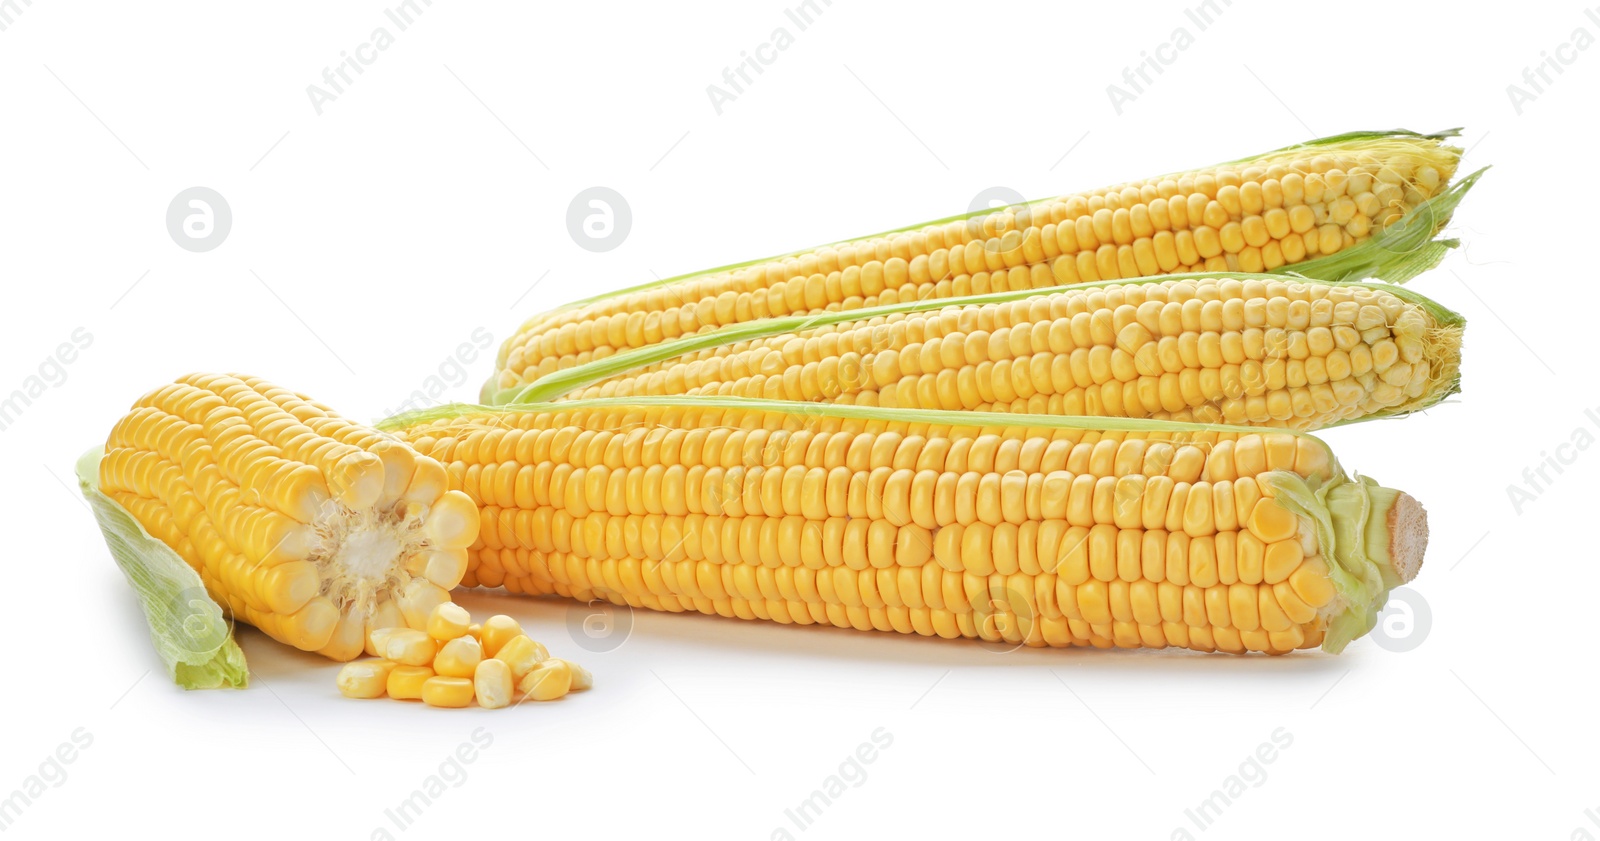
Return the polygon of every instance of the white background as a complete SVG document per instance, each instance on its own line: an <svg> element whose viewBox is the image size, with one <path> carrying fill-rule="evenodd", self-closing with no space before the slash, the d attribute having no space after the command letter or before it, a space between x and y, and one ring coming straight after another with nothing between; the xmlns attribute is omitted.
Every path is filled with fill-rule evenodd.
<svg viewBox="0 0 1600 841"><path fill-rule="evenodd" d="M7 831L17 837L61 838L160 831L251 838L459 837L473 824L506 833L767 838L778 827L803 837L984 837L1167 838L1179 827L1201 837L1446 836L1568 838L1600 802L1593 760L1596 454L1584 453L1519 514L1506 490L1581 427L1600 437L1595 362L1593 123L1600 49L1562 48L1571 65L1517 114L1506 88L1583 27L1592 41L1600 26L1578 3L1527 3L1485 20L1430 4L1317 5L1236 0L1202 33L1177 4L869 4L837 0L800 33L779 4L435 4L399 33L376 3L13 3L0 39L0 277L5 284L0 396L20 387L78 327L94 342L0 437L0 510L6 511L4 636L10 643L0 694L0 798L82 727L94 741ZM70 482L71 465L140 394L190 370L249 371L309 393L364 421L397 407L445 364L452 399L474 399L492 358L455 373L449 358L480 327L499 341L535 311L606 289L964 211L977 192L999 185L1036 198L1224 160L1343 130L1465 126L1466 170L1494 164L1451 227L1468 244L1413 286L1468 315L1464 394L1420 416L1327 432L1342 461L1426 502L1434 535L1414 591L1432 615L1396 654L1365 638L1337 657L1312 652L1276 659L1138 652L997 651L915 638L640 612L612 651L569 631L569 604L469 593L471 610L512 612L555 652L590 665L598 687L559 703L489 713L340 699L333 664L240 631L256 680L247 691L181 692L162 677L135 603ZM232 234L208 254L177 248L163 222L172 197L195 184L217 189L233 208ZM567 203L595 184L617 189L632 207L632 234L608 254L580 250L566 229ZM494 741L405 833L384 817L480 726ZM881 727L894 741L805 832L785 817ZM1280 727L1294 740L1205 832L1185 818ZM1104 89L1182 25L1195 42L1119 117ZM796 39L719 117L705 89L781 25ZM305 89L385 25L395 42L318 116Z"/></svg>

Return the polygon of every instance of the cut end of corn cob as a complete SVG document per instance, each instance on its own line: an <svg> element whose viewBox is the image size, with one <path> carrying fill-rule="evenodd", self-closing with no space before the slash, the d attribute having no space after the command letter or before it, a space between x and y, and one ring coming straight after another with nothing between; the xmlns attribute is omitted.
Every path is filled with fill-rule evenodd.
<svg viewBox="0 0 1600 841"><path fill-rule="evenodd" d="M520 387L556 371L650 344L757 319L873 307L900 302L1085 282L1204 271L1291 272L1328 280L1379 278L1401 282L1439 261L1446 247L1434 239L1477 174L1452 185L1461 151L1442 142L1452 133L1355 132L1313 141L1230 163L992 211L988 210L762 260L676 277L579 302L530 320L500 348L495 376L484 385L481 398L486 403L504 402Z"/></svg>
<svg viewBox="0 0 1600 841"><path fill-rule="evenodd" d="M1358 419L1402 414L1426 408L1458 390L1463 318L1434 302L1402 287L1223 273L1096 283L759 321L621 353L547 376L522 390L514 402L678 394L731 396L913 408L1171 419L1313 429Z"/></svg>
<svg viewBox="0 0 1600 841"><path fill-rule="evenodd" d="M101 490L175 551L199 574L209 594L231 613L281 641L343 661L363 653L370 630L407 625L417 629L465 573L466 547L475 542L479 523L474 504L463 493L447 490L444 467L388 435L347 421L306 398L251 377L191 375L146 396L113 428L98 470Z"/></svg>
<svg viewBox="0 0 1600 841"><path fill-rule="evenodd" d="M1400 583L1408 583L1415 579L1421 568L1429 535L1427 514L1422 504L1409 494L1400 493L1386 518L1386 528L1390 536L1390 550L1389 567Z"/></svg>
<svg viewBox="0 0 1600 841"><path fill-rule="evenodd" d="M1289 472L1275 472L1261 478L1281 509L1298 519L1297 537L1305 544L1325 547L1322 557L1328 569L1328 583L1335 595L1319 610L1328 625L1323 648L1337 654L1347 643L1372 629L1391 589L1414 579L1422 566L1428 537L1427 514L1421 503L1407 493L1380 486L1368 476L1319 487ZM1293 582L1295 588L1309 582Z"/></svg>

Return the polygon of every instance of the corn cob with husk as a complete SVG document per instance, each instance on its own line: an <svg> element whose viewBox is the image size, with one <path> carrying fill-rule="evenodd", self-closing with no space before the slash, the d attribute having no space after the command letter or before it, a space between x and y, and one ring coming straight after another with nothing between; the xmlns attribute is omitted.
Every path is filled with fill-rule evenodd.
<svg viewBox="0 0 1600 841"><path fill-rule="evenodd" d="M985 210L826 246L682 276L602 295L534 317L505 342L480 399L494 404L543 375L634 348L756 319L882 306L901 302L1163 274L1207 271L1290 272L1328 280L1375 278L1402 281L1437 263L1449 243L1433 240L1477 174L1452 184L1461 151L1440 142L1454 132L1429 135L1396 131L1352 133L1325 138L1225 164L997 210Z"/></svg>
<svg viewBox="0 0 1600 841"><path fill-rule="evenodd" d="M1222 273L1105 282L762 320L639 348L548 375L511 396L515 402L678 394L734 396L914 408L1172 419L1313 429L1341 422L1418 411L1458 391L1463 318L1403 286Z"/></svg>
<svg viewBox="0 0 1600 841"><path fill-rule="evenodd" d="M1414 498L1344 473L1323 441L1301 434L1159 421L908 410L723 398L660 397L607 399L509 407L453 406L390 419L380 425L447 466L451 484L477 501L483 520L462 583L661 610L1043 646L1162 647L1278 653L1320 645L1334 652L1371 628L1389 589L1416 576L1426 541L1426 516Z"/></svg>

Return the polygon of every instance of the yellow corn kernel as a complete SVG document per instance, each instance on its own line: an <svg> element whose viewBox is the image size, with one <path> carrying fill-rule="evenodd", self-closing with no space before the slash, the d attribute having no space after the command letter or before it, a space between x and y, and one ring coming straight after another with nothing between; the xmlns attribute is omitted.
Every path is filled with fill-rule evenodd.
<svg viewBox="0 0 1600 841"><path fill-rule="evenodd" d="M571 673L570 691L577 691L592 689L593 682L592 675L588 670L569 660L562 660Z"/></svg>
<svg viewBox="0 0 1600 841"><path fill-rule="evenodd" d="M507 663L515 679L519 680L539 663L549 658L549 654L545 646L520 634L506 641L494 657Z"/></svg>
<svg viewBox="0 0 1600 841"><path fill-rule="evenodd" d="M1290 577L1288 582L1295 592L1306 604L1315 609L1319 609L1331 602L1336 592L1328 575L1328 569L1324 561L1319 556L1305 560L1301 565Z"/></svg>
<svg viewBox="0 0 1600 841"><path fill-rule="evenodd" d="M423 523L423 531L433 545L446 549L464 549L475 540L479 520L476 506L466 494L453 491L444 494L432 508Z"/></svg>
<svg viewBox="0 0 1600 841"><path fill-rule="evenodd" d="M434 677L432 669L426 666L397 665L390 670L386 683L387 695L392 698L403 700L418 700L422 698L423 687L426 681Z"/></svg>
<svg viewBox="0 0 1600 841"><path fill-rule="evenodd" d="M558 699L566 695L571 689L573 674L567 662L559 659L547 659L539 663L518 681L517 688L525 697L535 701L546 701Z"/></svg>
<svg viewBox="0 0 1600 841"><path fill-rule="evenodd" d="M451 708L462 708L468 706L474 699L474 682L470 679L462 677L437 675L424 680L421 689L421 700L429 706Z"/></svg>
<svg viewBox="0 0 1600 841"><path fill-rule="evenodd" d="M475 669L473 681L476 699L479 705L487 709L496 709L510 705L514 683L509 666L503 661L491 658L480 661Z"/></svg>
<svg viewBox="0 0 1600 841"><path fill-rule="evenodd" d="M376 640L379 632L406 627L403 615L396 601L385 601L377 606L365 625L365 653L374 656L381 656L381 647Z"/></svg>
<svg viewBox="0 0 1600 841"><path fill-rule="evenodd" d="M401 627L389 627L373 629L368 635L366 651L376 657L384 657L388 640L398 631L411 629Z"/></svg>
<svg viewBox="0 0 1600 841"><path fill-rule="evenodd" d="M1262 579L1266 584L1274 585L1287 580L1290 576L1301 564L1304 557L1303 549L1297 540L1290 539L1276 542L1268 545L1265 551Z"/></svg>
<svg viewBox="0 0 1600 841"><path fill-rule="evenodd" d="M519 623L512 617L505 615L496 615L489 617L483 624L482 641L485 657L496 657L505 643L514 638L523 635L523 631Z"/></svg>
<svg viewBox="0 0 1600 841"><path fill-rule="evenodd" d="M1250 518L1248 527L1251 533L1265 543L1287 540L1294 537L1298 529L1298 519L1294 514L1270 498L1264 498L1257 502Z"/></svg>
<svg viewBox="0 0 1600 841"><path fill-rule="evenodd" d="M341 667L336 679L336 683L341 693L346 697L363 699L382 697L386 692L389 675L395 666L393 662L386 660L351 661Z"/></svg>
<svg viewBox="0 0 1600 841"><path fill-rule="evenodd" d="M438 647L437 642L422 631L411 629L396 629L390 633L384 641L383 656L387 659L403 665L416 666L427 666L433 663Z"/></svg>
<svg viewBox="0 0 1600 841"><path fill-rule="evenodd" d="M426 631L430 637L442 643L450 641L467 634L472 624L470 614L463 608L456 604L447 602L436 606L428 618Z"/></svg>
<svg viewBox="0 0 1600 841"><path fill-rule="evenodd" d="M469 678L473 676L479 663L483 659L481 646L476 639L469 636L461 636L444 643L439 649L433 661L433 670L441 676Z"/></svg>
<svg viewBox="0 0 1600 841"><path fill-rule="evenodd" d="M423 578L414 578L406 585L399 598L399 606L408 627L425 632L428 626L428 620L437 606L449 602L448 592Z"/></svg>

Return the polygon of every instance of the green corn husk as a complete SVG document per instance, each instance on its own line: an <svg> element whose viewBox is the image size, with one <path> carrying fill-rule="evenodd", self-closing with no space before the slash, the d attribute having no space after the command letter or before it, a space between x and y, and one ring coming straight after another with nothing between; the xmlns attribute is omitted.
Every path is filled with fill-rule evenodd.
<svg viewBox="0 0 1600 841"><path fill-rule="evenodd" d="M249 673L242 650L233 639L231 617L210 598L198 574L169 546L149 534L130 513L100 490L98 476L103 450L97 447L81 456L75 467L81 491L89 503L112 556L132 588L148 624L151 641L170 679L185 689L238 688L247 685Z"/></svg>

